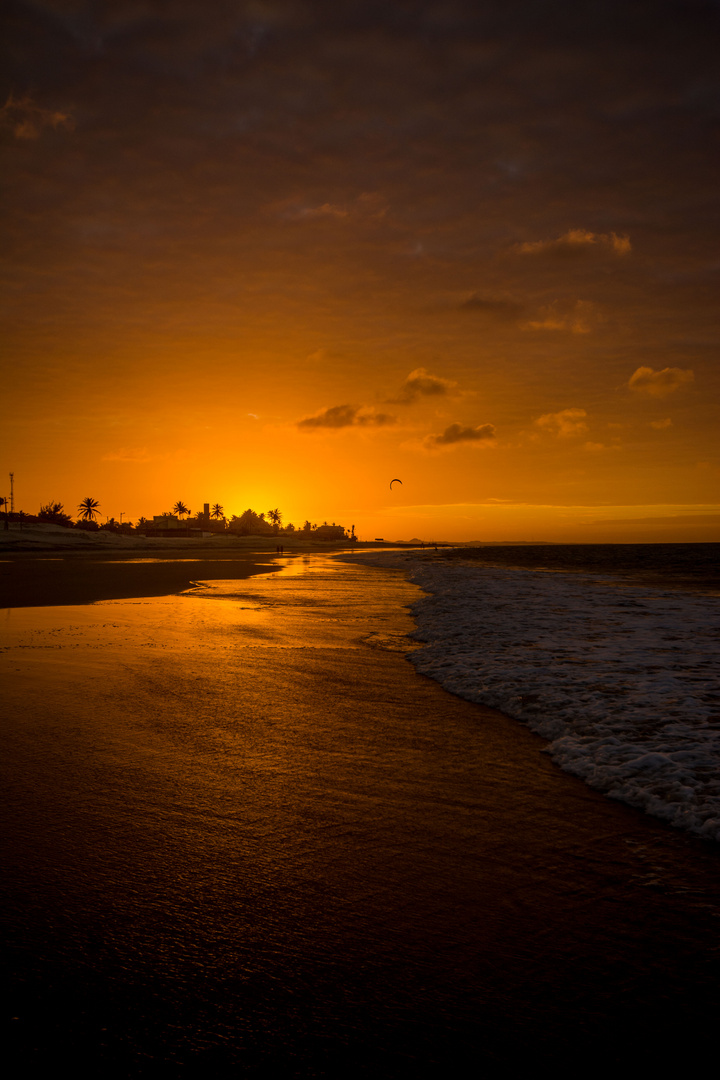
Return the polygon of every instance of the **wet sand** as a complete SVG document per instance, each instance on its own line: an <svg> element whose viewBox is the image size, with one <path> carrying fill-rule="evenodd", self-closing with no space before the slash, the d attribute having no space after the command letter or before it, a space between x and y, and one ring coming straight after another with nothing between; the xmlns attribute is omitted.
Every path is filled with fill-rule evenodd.
<svg viewBox="0 0 720 1080"><path fill-rule="evenodd" d="M224 553L221 557L197 551L193 552L102 553L80 552L35 555L5 554L0 561L0 608L86 604L104 600L168 595L189 588L195 581L232 578L243 579L255 574L272 572L278 568L271 553Z"/></svg>
<svg viewBox="0 0 720 1080"><path fill-rule="evenodd" d="M320 593L277 575L238 586L248 616L213 636L207 619L200 630L207 657L190 646L158 652L152 640L130 653L122 605L87 609L102 623L118 622L119 662L104 655L92 633L73 639L67 651L43 647L10 655L3 682L8 713L2 780L7 809L2 839L8 884L3 905L13 979L11 1041L23 1063L72 1061L76 1074L126 1076L448 1076L474 1068L490 1075L546 1064L562 1075L584 1068L699 1068L714 1045L720 971L717 941L720 865L716 850L598 794L559 770L542 753L543 741L501 714L460 700L414 671L400 652L368 646L366 608L384 575L358 567L359 607L308 607ZM412 628L396 597L388 597L388 615L376 619L387 640ZM195 600L178 599L158 608L158 624L182 609L193 612ZM274 604L265 623L250 606L265 595ZM234 610L207 599L209 617Z"/></svg>

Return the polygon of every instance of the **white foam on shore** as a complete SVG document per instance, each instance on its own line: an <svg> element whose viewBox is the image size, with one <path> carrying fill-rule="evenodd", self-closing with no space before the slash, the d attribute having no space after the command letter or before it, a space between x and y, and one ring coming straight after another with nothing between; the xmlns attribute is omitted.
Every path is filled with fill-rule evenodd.
<svg viewBox="0 0 720 1080"><path fill-rule="evenodd" d="M414 606L417 639L426 645L407 657L419 670L462 698L499 709L549 740L548 750L558 765L610 796L705 838L720 840L720 598L640 587L618 588L600 575L552 573L425 560L398 553L353 555L353 559L374 565L404 569L428 595Z"/></svg>

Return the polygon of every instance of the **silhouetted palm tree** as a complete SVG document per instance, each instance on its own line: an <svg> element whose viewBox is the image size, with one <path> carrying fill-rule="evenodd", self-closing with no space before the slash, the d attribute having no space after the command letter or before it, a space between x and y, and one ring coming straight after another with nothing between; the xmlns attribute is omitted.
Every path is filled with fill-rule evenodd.
<svg viewBox="0 0 720 1080"><path fill-rule="evenodd" d="M270 521L272 525L280 526L282 519L282 515L278 508L268 510L267 516Z"/></svg>
<svg viewBox="0 0 720 1080"><path fill-rule="evenodd" d="M173 512L179 516L185 516L190 514L189 510L182 501L178 501L173 508Z"/></svg>
<svg viewBox="0 0 720 1080"><path fill-rule="evenodd" d="M211 512L211 516L216 519L224 518L224 509L221 505L216 503L213 507Z"/></svg>
<svg viewBox="0 0 720 1080"><path fill-rule="evenodd" d="M90 497L86 497L78 506L78 513L81 519L87 521L94 521L95 517L98 516L99 501Z"/></svg>

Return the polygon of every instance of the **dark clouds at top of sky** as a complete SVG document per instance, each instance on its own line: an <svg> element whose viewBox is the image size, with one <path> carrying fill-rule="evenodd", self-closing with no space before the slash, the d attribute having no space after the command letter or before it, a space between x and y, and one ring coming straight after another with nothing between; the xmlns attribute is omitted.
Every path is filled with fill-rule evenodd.
<svg viewBox="0 0 720 1080"><path fill-rule="evenodd" d="M2 130L8 221L3 246L21 280L24 266L43 289L56 273L63 317L86 318L90 291L106 288L116 309L131 294L144 301L149 283L181 274L222 299L226 258L231 251L244 278L267 269L269 287L303 289L302 267L309 248L329 270L326 290L376 289L367 266L386 274L388 254L433 258L439 271L466 266L465 310L511 322L538 278L538 254L591 248L561 241L575 231L594 238L602 258L579 259L574 274L607 274L603 258L619 276L628 262L682 234L684 257L696 272L714 256L712 232L716 210L719 8L708 0L627 2L444 2L410 3L177 0L173 4L68 0L8 0L3 9L3 102L24 102L33 137L24 139L8 118ZM493 289L467 277L481 261L507 254ZM544 303L553 302L567 260L546 258ZM351 246L361 271L344 278L334 269ZM611 236L632 238L632 255L617 259ZM30 288L27 313L33 316L37 295ZM169 301L185 295L167 285Z"/></svg>
<svg viewBox="0 0 720 1080"><path fill-rule="evenodd" d="M465 179L453 171L485 165L481 181L510 185L571 163L567 185L594 177L599 189L643 168L649 154L672 173L691 165L700 170L708 147L697 141L689 163L686 151L717 122L718 5L699 2L490 3L238 2L151 4L8 0L2 63L5 97L32 94L40 108L74 115L80 134L95 135L96 166L137 167L141 148L170 167L203 151L206 164L219 159L233 174L245 153L268 159L332 198L332 187L345 187L336 170L340 160L353 162L352 188L375 190L378 168L387 180L401 162L435 168L456 190ZM131 154L131 161L112 160L119 139ZM313 170L322 163L325 185ZM617 175L619 150L625 175ZM548 239L522 236L520 242Z"/></svg>

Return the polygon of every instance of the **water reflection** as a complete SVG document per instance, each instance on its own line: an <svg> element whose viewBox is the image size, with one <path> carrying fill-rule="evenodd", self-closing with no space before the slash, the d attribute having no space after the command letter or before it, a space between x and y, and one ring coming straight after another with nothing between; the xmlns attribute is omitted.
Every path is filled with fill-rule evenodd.
<svg viewBox="0 0 720 1080"><path fill-rule="evenodd" d="M324 649L331 648L358 649L367 644L403 651L416 646L407 635L414 629L406 608L421 592L404 581L399 571L382 574L316 557L278 559L283 568L281 572L240 580L230 579L196 583L191 590L179 595L99 602L91 605L4 609L5 650L14 656L55 652L102 651L108 666L121 657L125 663L134 651L186 652L195 656L232 652L245 648ZM357 586L372 577L373 591Z"/></svg>

